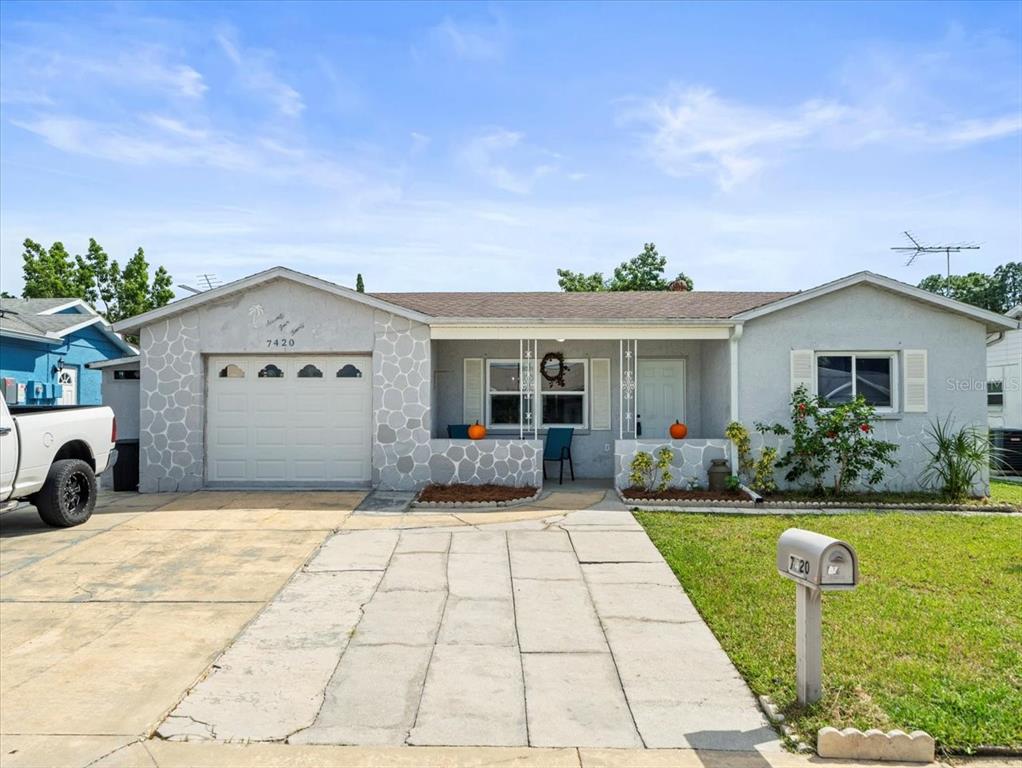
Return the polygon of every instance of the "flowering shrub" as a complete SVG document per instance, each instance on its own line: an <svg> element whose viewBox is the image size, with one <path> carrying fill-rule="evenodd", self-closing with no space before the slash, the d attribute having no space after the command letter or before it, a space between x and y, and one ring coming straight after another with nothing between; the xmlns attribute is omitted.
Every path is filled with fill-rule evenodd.
<svg viewBox="0 0 1022 768"><path fill-rule="evenodd" d="M786 479L791 482L809 483L822 493L824 478L828 472L833 472L833 493L838 494L847 486L861 480L871 486L883 480L885 467L893 467L896 463L892 456L898 445L874 438L875 409L860 396L851 402L831 407L824 399L810 395L802 385L791 396L791 426L756 424L758 430L792 438L792 448L776 462L779 468L787 468Z"/></svg>
<svg viewBox="0 0 1022 768"><path fill-rule="evenodd" d="M650 453L643 451L637 452L633 458L630 466L631 470L629 477L632 487L641 488L650 492L655 491L662 492L667 490L673 477L669 470L670 465L673 458L673 451L668 447L663 447L656 453L656 460Z"/></svg>
<svg viewBox="0 0 1022 768"><path fill-rule="evenodd" d="M777 454L776 448L765 447L757 460L752 454L750 434L745 426L739 422L733 421L726 427L725 434L736 446L739 466L738 471L740 477L744 477L751 488L759 493L767 493L777 490L773 475Z"/></svg>

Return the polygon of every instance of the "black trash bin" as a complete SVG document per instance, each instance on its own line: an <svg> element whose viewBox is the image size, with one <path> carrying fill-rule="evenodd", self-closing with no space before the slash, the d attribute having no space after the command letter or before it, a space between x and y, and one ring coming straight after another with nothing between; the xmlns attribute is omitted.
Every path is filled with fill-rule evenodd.
<svg viewBox="0 0 1022 768"><path fill-rule="evenodd" d="M1022 475L1022 430L997 428L990 431L995 453L995 470L1002 473Z"/></svg>
<svg viewBox="0 0 1022 768"><path fill-rule="evenodd" d="M118 454L117 460L113 468L113 491L137 491L139 478L139 440L117 440L116 447Z"/></svg>

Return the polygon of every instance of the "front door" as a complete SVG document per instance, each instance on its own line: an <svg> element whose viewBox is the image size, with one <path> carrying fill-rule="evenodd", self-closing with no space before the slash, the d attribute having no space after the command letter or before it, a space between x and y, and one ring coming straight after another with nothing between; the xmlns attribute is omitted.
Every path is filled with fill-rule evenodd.
<svg viewBox="0 0 1022 768"><path fill-rule="evenodd" d="M677 420L685 422L685 361L680 359L670 360L640 360L638 364L638 384L637 411L641 425L643 438L669 438L669 426Z"/></svg>
<svg viewBox="0 0 1022 768"><path fill-rule="evenodd" d="M62 385L62 393L57 405L77 405L78 401L77 380L78 369L73 367L66 367L58 371L57 383Z"/></svg>

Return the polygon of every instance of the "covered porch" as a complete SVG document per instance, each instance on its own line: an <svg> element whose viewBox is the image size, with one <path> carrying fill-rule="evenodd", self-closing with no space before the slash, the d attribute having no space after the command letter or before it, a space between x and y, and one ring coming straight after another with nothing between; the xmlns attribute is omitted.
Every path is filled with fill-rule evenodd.
<svg viewBox="0 0 1022 768"><path fill-rule="evenodd" d="M627 487L628 468L635 453L670 446L674 451L676 481L706 483L706 471L712 458L730 458L730 443L723 434L733 412L734 328L728 323L712 325L662 325L607 327L554 325L524 328L491 326L431 328L431 432L434 455L452 456L452 462L437 459L433 481L522 483L523 473L501 463L513 456L528 455L540 476L543 445L552 429L572 429L571 460L576 478L610 479L619 487ZM478 423L486 428L486 440L464 440L464 426ZM689 428L684 440L671 440L668 428L677 420ZM558 464L547 465L557 483ZM565 465L565 479L570 478L570 468ZM471 470L477 461L480 472Z"/></svg>

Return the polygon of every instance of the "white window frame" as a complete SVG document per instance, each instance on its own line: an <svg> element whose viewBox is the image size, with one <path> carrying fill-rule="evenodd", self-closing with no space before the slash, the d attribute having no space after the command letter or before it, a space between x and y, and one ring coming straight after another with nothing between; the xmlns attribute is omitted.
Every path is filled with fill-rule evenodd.
<svg viewBox="0 0 1022 768"><path fill-rule="evenodd" d="M1005 366L996 366L988 369L986 384L987 407L989 412L997 414L1003 413L1004 409L1004 400L1006 391L1004 386L1005 370ZM991 394L999 394L1001 397L1001 404L990 404L989 399ZM990 385L996 383L1001 385L1001 391L998 393L990 393Z"/></svg>
<svg viewBox="0 0 1022 768"><path fill-rule="evenodd" d="M485 358L485 379L484 404L485 422L487 429L500 430L517 430L521 428L521 411L519 415L519 422L495 424L492 421L492 395L509 395L520 396L520 390L507 390L491 391L491 369L493 364L503 364L520 365L521 361L517 358ZM519 370L519 380L522 374Z"/></svg>
<svg viewBox="0 0 1022 768"><path fill-rule="evenodd" d="M579 429L588 429L590 397L590 367L588 358L564 359L567 365L584 365L584 388L582 392L574 391L557 392L543 391L539 371L541 360L532 361L534 372L533 380L535 384L533 394L534 419L539 419L538 425L540 429L567 427ZM582 396L583 402L582 408L583 422L574 424L546 423L542 421L543 405L543 398L547 396L557 397L566 395ZM517 430L523 426L519 423L494 424L492 420L492 395L520 395L518 390L511 391L505 390L493 391L491 385L491 370L493 364L501 364L520 365L518 358L485 358L485 383L484 404L485 422L487 429L498 430Z"/></svg>
<svg viewBox="0 0 1022 768"><path fill-rule="evenodd" d="M822 351L818 350L814 352L813 387L818 397L822 396L819 391L819 358L824 357L850 357L852 361L851 381L852 385L852 399L857 395L856 362L857 358L872 359L886 359L890 360L891 384L891 406L874 406L876 412L887 414L899 412L900 402L899 352L895 351L875 350L838 350Z"/></svg>
<svg viewBox="0 0 1022 768"><path fill-rule="evenodd" d="M541 373L535 377L537 384L537 414L534 415L540 419L539 424L541 428L551 428L565 427L585 430L588 429L589 420L590 384L590 367L588 358L564 359L567 366L580 364L584 366L583 389L581 393L573 390L569 391L543 390ZM578 396L582 394L582 409L583 419L582 423L548 423L542 420L544 397Z"/></svg>

